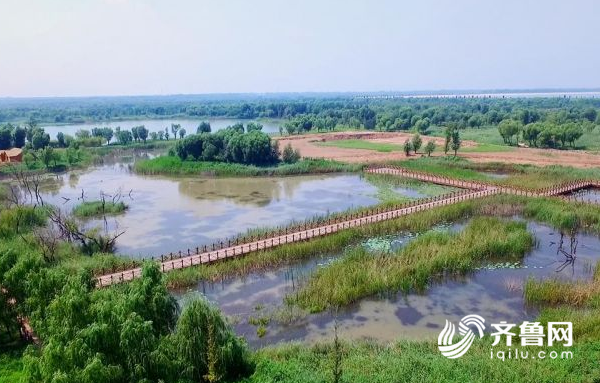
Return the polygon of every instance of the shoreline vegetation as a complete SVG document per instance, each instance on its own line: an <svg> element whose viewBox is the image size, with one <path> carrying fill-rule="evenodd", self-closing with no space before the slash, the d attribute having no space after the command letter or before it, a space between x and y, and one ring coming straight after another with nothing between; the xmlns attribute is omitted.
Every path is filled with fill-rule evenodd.
<svg viewBox="0 0 600 383"><path fill-rule="evenodd" d="M358 172L363 169L363 165L359 164L348 164L331 160L319 159L304 159L292 164L281 164L269 166L261 166L232 163L182 160L174 156L163 156L152 159L137 161L134 166L134 171L139 174L146 175L192 175L215 176L285 176L290 175L353 172Z"/></svg>
<svg viewBox="0 0 600 383"><path fill-rule="evenodd" d="M138 142L133 142L127 145L113 144L96 147L62 148L52 148L50 153L45 153L48 149L33 151L27 148L24 153L24 160L20 163L15 163L0 165L0 174L9 175L15 172L38 173L54 173L87 168L94 165L102 164L106 157L123 151L146 150L167 150L175 145L175 141L158 141Z"/></svg>

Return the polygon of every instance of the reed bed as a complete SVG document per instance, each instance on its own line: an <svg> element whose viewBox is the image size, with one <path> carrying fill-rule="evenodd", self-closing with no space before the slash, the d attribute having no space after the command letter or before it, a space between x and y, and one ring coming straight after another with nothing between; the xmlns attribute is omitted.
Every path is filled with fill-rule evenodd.
<svg viewBox="0 0 600 383"><path fill-rule="evenodd" d="M73 209L73 215L80 218L87 218L100 217L104 215L116 215L120 214L124 212L128 209L128 205L122 202L114 202L110 201L106 202L103 202L99 200L93 201L87 201L77 205Z"/></svg>
<svg viewBox="0 0 600 383"><path fill-rule="evenodd" d="M430 231L420 236L398 251L391 254L373 254L361 247L353 248L341 259L324 268L317 270L296 294L288 297L288 301L312 312L319 312L331 307L345 306L360 299L380 292L400 290L407 292L413 290L421 291L425 289L433 276L448 273L465 273L474 269L482 260L491 258L520 259L533 246L533 237L527 230L524 222L507 222L491 217L477 217L472 220L462 232L454 234L448 232Z"/></svg>

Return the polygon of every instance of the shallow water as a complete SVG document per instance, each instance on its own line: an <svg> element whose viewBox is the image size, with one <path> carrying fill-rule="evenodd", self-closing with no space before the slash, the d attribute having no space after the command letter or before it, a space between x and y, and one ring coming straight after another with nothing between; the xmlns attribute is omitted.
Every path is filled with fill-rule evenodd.
<svg viewBox="0 0 600 383"><path fill-rule="evenodd" d="M514 323L535 318L539 310L524 304L522 288L528 277L570 279L590 279L596 262L600 255L600 241L597 237L581 234L577 236L577 260L558 272L566 257L558 252L561 235L548 226L528 221L528 228L536 237L536 247L520 262L508 264L503 260L487 262L478 270L468 275L446 279L433 283L424 294L409 294L393 293L365 299L354 305L344 308L337 316L339 335L345 339L361 339L368 338L386 342L398 339L435 339L447 319L456 323L466 314L477 314L483 316L488 322L497 323L503 320ZM293 265L262 273L256 273L240 278L227 279L216 283L200 282L196 290L218 304L224 313L234 318L236 331L247 338L254 347L290 340L314 342L332 338L335 318L330 312L311 315L298 315L281 303L287 294L293 294L299 284L315 270L326 265L342 254L332 254ZM256 336L257 327L248 323L248 319L272 316L273 311L299 317L288 324L280 324L272 320L267 327L267 333L262 339ZM362 244L371 247L385 241L390 242L390 249L397 249L416 237L414 233L404 233L397 236L372 239ZM464 228L464 223L452 225L444 229L456 231ZM564 236L563 250L570 252L570 240Z"/></svg>
<svg viewBox="0 0 600 383"><path fill-rule="evenodd" d="M600 188L586 188L588 189L583 189L566 195L579 201L590 202L600 204Z"/></svg>
<svg viewBox="0 0 600 383"><path fill-rule="evenodd" d="M198 126L201 121L209 121L213 132L234 124L241 121L245 125L252 120L230 119L163 119L146 119L142 120L118 121L89 123L66 125L47 125L41 126L54 140L58 132L62 132L69 135L73 135L79 130L83 129L91 131L94 127L110 127L114 129L119 126L124 130L129 130L135 126L143 125L151 132L164 131L165 127L168 127L170 136L173 137L170 128L172 124L180 124L182 128L186 129L187 135L195 133ZM276 121L259 121L263 126L264 133L278 133L280 124Z"/></svg>
<svg viewBox="0 0 600 383"><path fill-rule="evenodd" d="M131 163L137 158L145 158L153 154L139 150L123 159L108 162L104 165L81 172L71 172L53 177L43 184L44 200L68 211L81 202L82 195L88 201L100 199L102 193L108 194L107 200L118 194L129 207L124 214L107 219L106 226L110 232L126 231L117 241L117 252L134 256L149 257L212 243L255 228L272 227L344 210L378 203L377 188L358 174L342 174L307 176L249 178L221 178L140 176L131 172ZM88 226L105 226L104 222L100 220L87 221ZM405 188L406 193L413 192L411 188Z"/></svg>

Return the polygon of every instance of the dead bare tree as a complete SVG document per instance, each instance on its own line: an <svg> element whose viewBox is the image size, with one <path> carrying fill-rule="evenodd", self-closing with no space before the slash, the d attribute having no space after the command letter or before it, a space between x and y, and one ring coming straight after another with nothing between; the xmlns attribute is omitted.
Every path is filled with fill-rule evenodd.
<svg viewBox="0 0 600 383"><path fill-rule="evenodd" d="M47 263L54 263L56 260L56 255L60 241L60 238L52 228L43 228L38 230L34 231L34 238L39 248L42 252L42 256Z"/></svg>
<svg viewBox="0 0 600 383"><path fill-rule="evenodd" d="M28 172L21 168L10 165L10 173L24 196L20 200L17 193L14 189L11 193L13 202L17 205L27 203L34 206L44 206L44 201L41 192L41 188L42 176L37 173Z"/></svg>
<svg viewBox="0 0 600 383"><path fill-rule="evenodd" d="M57 229L61 239L68 242L80 244L85 252L90 253L97 251L110 253L114 250L116 241L119 237L125 233L125 230L120 231L118 230L113 233L108 233L102 234L94 229L86 230L81 228L77 222L69 216L65 214L59 208L50 208L49 220L54 224Z"/></svg>

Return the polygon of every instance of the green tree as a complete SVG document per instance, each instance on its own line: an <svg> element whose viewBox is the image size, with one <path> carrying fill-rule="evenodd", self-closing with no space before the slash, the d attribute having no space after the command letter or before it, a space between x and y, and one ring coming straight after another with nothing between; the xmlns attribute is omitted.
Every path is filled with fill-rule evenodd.
<svg viewBox="0 0 600 383"><path fill-rule="evenodd" d="M171 131L173 135L174 139L177 139L177 133L181 126L180 124L171 124Z"/></svg>
<svg viewBox="0 0 600 383"><path fill-rule="evenodd" d="M131 130L132 140L137 142L140 138L139 133L139 126L134 126L136 127L132 127Z"/></svg>
<svg viewBox="0 0 600 383"><path fill-rule="evenodd" d="M182 127L179 131L179 135L180 139L183 139L184 138L186 134L186 130L183 128Z"/></svg>
<svg viewBox="0 0 600 383"><path fill-rule="evenodd" d="M426 118L420 119L418 120L414 126L415 130L420 133L425 133L429 127L430 126L430 122L429 118L425 117Z"/></svg>
<svg viewBox="0 0 600 383"><path fill-rule="evenodd" d="M452 133L451 142L451 148L454 152L454 156L456 157L457 156L457 152L460 148L462 143L460 136L459 129L455 128Z"/></svg>
<svg viewBox="0 0 600 383"><path fill-rule="evenodd" d="M498 125L498 130L503 139L506 144L512 145L512 141L515 136L520 132L521 128L521 124L514 120L502 120Z"/></svg>
<svg viewBox="0 0 600 383"><path fill-rule="evenodd" d="M198 126L197 131L198 134L203 133L210 133L211 131L211 127L210 122L206 121L202 121Z"/></svg>
<svg viewBox="0 0 600 383"><path fill-rule="evenodd" d="M445 128L445 137L444 150L444 154L448 155L447 154L450 149L452 138L452 134L453 130L454 129L449 126Z"/></svg>
<svg viewBox="0 0 600 383"><path fill-rule="evenodd" d="M53 162L55 167L58 159L58 155L51 146L46 146L45 148L41 150L41 154L40 156L46 168L49 168L51 163Z"/></svg>
<svg viewBox="0 0 600 383"><path fill-rule="evenodd" d="M14 129L13 134L13 143L15 147L20 148L24 147L26 142L26 130L19 126Z"/></svg>
<svg viewBox="0 0 600 383"><path fill-rule="evenodd" d="M289 122L284 123L284 127L288 135L292 135L296 132L297 128L295 123L291 121L287 121Z"/></svg>
<svg viewBox="0 0 600 383"><path fill-rule="evenodd" d="M41 129L36 129L36 130L32 138L32 145L33 149L37 150L42 149L49 145L50 140L50 136Z"/></svg>
<svg viewBox="0 0 600 383"><path fill-rule="evenodd" d="M403 149L406 156L409 156L412 149L412 145L410 140L408 139L406 139L405 143L404 141Z"/></svg>
<svg viewBox="0 0 600 383"><path fill-rule="evenodd" d="M130 144L133 140L133 136L131 132L127 130L121 130L117 132L117 138L118 142L122 145L126 145Z"/></svg>
<svg viewBox="0 0 600 383"><path fill-rule="evenodd" d="M89 130L81 129L75 133L75 137L78 139L86 139L91 137L91 133Z"/></svg>
<svg viewBox="0 0 600 383"><path fill-rule="evenodd" d="M433 152L435 151L436 145L434 141L433 140L429 140L431 141L428 141L424 149L424 150L428 157L430 157Z"/></svg>
<svg viewBox="0 0 600 383"><path fill-rule="evenodd" d="M282 153L282 160L284 163L289 164L296 163L300 158L300 152L296 149L295 151L289 142L284 148L283 152Z"/></svg>
<svg viewBox="0 0 600 383"><path fill-rule="evenodd" d="M110 144L110 142L112 139L114 135L114 133L113 129L109 127L105 127L102 131L102 137L106 140L107 144Z"/></svg>
<svg viewBox="0 0 600 383"><path fill-rule="evenodd" d="M148 129L143 125L137 127L137 135L139 139L146 143L147 138L149 133Z"/></svg>
<svg viewBox="0 0 600 383"><path fill-rule="evenodd" d="M422 139L419 133L418 133L414 135L412 139L412 148L416 154L419 149L421 148L422 144Z"/></svg>
<svg viewBox="0 0 600 383"><path fill-rule="evenodd" d="M591 122L594 122L598 116L597 110L594 108L588 108L582 113L582 117L586 119Z"/></svg>
<svg viewBox="0 0 600 383"><path fill-rule="evenodd" d="M68 147L65 152L66 154L66 158L69 165L73 165L79 161L80 154L79 150L73 147Z"/></svg>
<svg viewBox="0 0 600 383"><path fill-rule="evenodd" d="M565 141L568 142L571 147L574 147L575 142L583 135L583 129L581 125L579 124L573 123L569 123L564 127L565 131Z"/></svg>
<svg viewBox="0 0 600 383"><path fill-rule="evenodd" d="M9 127L3 126L5 127L0 128L0 150L10 149L12 146L12 132Z"/></svg>
<svg viewBox="0 0 600 383"><path fill-rule="evenodd" d="M58 132L57 135L57 140L59 147L63 148L67 146L65 139L65 137L64 133L60 132Z"/></svg>
<svg viewBox="0 0 600 383"><path fill-rule="evenodd" d="M528 142L529 146L538 146L537 140L540 133L544 129L544 125L539 122L535 122L537 123L532 123L528 124L523 127L522 135L524 140Z"/></svg>
<svg viewBox="0 0 600 383"><path fill-rule="evenodd" d="M187 305L178 321L176 330L172 339L178 358L186 367L182 373L182 379L195 382L233 381L250 373L253 368L245 342L240 338L236 337L230 327L225 321L217 308L211 305L207 300L200 298L194 300Z"/></svg>
<svg viewBox="0 0 600 383"><path fill-rule="evenodd" d="M246 132L257 131L262 131L263 127L263 125L259 123L253 122L249 122L246 126Z"/></svg>

